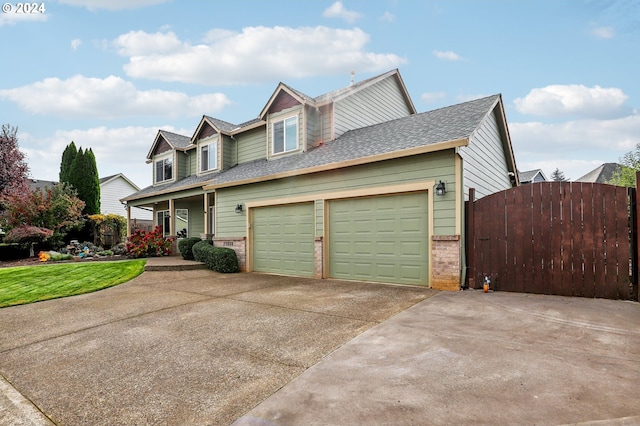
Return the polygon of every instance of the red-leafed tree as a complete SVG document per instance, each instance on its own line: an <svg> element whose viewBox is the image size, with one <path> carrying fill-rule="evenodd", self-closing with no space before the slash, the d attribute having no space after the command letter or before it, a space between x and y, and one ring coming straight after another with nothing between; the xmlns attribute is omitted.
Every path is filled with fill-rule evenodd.
<svg viewBox="0 0 640 426"><path fill-rule="evenodd" d="M52 187L48 187L44 190L38 189L34 191L19 192L11 191L0 195L0 228L8 230L7 237L13 237L11 230L18 228L17 236L29 236L26 240L22 238L8 238L12 241L24 243L33 242L41 242L42 238L47 239L53 246L61 244L64 236L69 230L79 228L84 222L82 211L84 204L77 196L75 190L67 184L61 183ZM51 234L26 232L28 230L32 231L34 227L43 230L52 230Z"/></svg>
<svg viewBox="0 0 640 426"><path fill-rule="evenodd" d="M5 194L11 192L24 192L28 191L28 181L29 169L25 159L25 155L19 149L17 134L17 128L13 127L8 124L3 124L0 130L0 194Z"/></svg>

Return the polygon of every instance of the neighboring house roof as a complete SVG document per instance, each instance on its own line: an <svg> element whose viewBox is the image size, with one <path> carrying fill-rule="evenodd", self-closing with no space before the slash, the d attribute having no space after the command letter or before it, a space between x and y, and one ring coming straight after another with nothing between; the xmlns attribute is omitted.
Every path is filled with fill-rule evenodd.
<svg viewBox="0 0 640 426"><path fill-rule="evenodd" d="M581 177L575 180L577 182L607 183L611 178L614 173L621 165L614 163L605 163Z"/></svg>
<svg viewBox="0 0 640 426"><path fill-rule="evenodd" d="M540 168L535 170L528 171L518 172L519 179L521 184L529 183L539 181L546 181L548 180Z"/></svg>
<svg viewBox="0 0 640 426"><path fill-rule="evenodd" d="M137 191L141 190L140 189L137 185L127 178L124 174L120 173L105 177L99 179L99 184L102 185L106 184L119 178L121 178L124 180L133 187Z"/></svg>
<svg viewBox="0 0 640 426"><path fill-rule="evenodd" d="M34 191L39 189L44 190L48 187L52 187L58 184L58 182L41 180L35 179L28 179L27 182L31 190Z"/></svg>
<svg viewBox="0 0 640 426"><path fill-rule="evenodd" d="M367 163L467 145L479 125L501 102L501 95L495 95L484 98L405 117L375 125L348 131L332 142L328 142L299 155L288 156L272 160L262 159L251 162L238 164L232 168L206 175L186 177L180 181L158 186L150 186L122 200L127 201L144 198L151 195L157 195L204 186L208 189L230 186L335 168Z"/></svg>
<svg viewBox="0 0 640 426"><path fill-rule="evenodd" d="M153 155L153 153L161 139L164 139L173 149L180 150L184 150L191 145L191 138L183 135L178 134L164 130L159 130L157 133L153 143L147 155L147 160L150 161Z"/></svg>

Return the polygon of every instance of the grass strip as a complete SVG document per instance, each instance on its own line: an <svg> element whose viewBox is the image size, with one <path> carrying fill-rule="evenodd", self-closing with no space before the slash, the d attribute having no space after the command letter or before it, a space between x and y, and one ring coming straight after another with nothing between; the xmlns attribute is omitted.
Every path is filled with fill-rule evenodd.
<svg viewBox="0 0 640 426"><path fill-rule="evenodd" d="M145 259L134 260L69 263L45 265L12 267L0 269L0 308L87 293L96 291L126 282L140 275L144 271Z"/></svg>

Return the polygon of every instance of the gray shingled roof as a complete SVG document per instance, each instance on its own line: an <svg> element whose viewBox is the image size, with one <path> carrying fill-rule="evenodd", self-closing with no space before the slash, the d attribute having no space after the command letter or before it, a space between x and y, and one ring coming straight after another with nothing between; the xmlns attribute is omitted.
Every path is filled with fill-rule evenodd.
<svg viewBox="0 0 640 426"><path fill-rule="evenodd" d="M192 175L177 181L159 185L146 187L125 198L128 198L134 197L136 199L160 193L164 193L177 191L204 184L209 181L216 175L221 172L215 172L204 175L196 176L197 175Z"/></svg>
<svg viewBox="0 0 640 426"><path fill-rule="evenodd" d="M210 121L216 128L222 131L227 133L232 131L233 130L238 128L239 126L213 117L207 116L205 115L206 119Z"/></svg>
<svg viewBox="0 0 640 426"><path fill-rule="evenodd" d="M170 145L175 148L183 148L188 146L192 143L189 137L181 135L171 132L164 130L160 130L159 132Z"/></svg>
<svg viewBox="0 0 640 426"><path fill-rule="evenodd" d="M576 182L586 182L603 183L607 183L611 178L620 165L616 163L605 163L600 166L576 180Z"/></svg>
<svg viewBox="0 0 640 426"><path fill-rule="evenodd" d="M222 184L259 178L281 173L299 170L383 154L470 137L474 131L497 102L499 95L489 97L432 111L405 117L376 125L349 131L336 140L313 149L301 155L293 155L274 160L258 160L253 162L240 164L217 175L212 184Z"/></svg>
<svg viewBox="0 0 640 426"><path fill-rule="evenodd" d="M268 176L353 160L429 145L469 138L478 127L483 119L493 110L501 95L494 95L488 97L405 117L371 126L348 131L336 140L312 149L300 155L292 155L273 160L263 159L237 165L229 169L198 177L191 176L177 182L165 185L148 187L132 195L136 199L159 192L168 192L188 187L197 183L223 185L252 179L267 178Z"/></svg>
<svg viewBox="0 0 640 426"><path fill-rule="evenodd" d="M520 183L527 183L532 182L535 177L538 173L542 173L542 169L537 169L533 170L520 172L518 172L518 175Z"/></svg>

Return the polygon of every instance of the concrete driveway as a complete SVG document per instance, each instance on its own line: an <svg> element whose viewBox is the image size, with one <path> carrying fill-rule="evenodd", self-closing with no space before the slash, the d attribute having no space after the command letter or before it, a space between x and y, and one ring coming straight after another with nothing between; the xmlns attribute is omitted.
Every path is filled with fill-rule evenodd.
<svg viewBox="0 0 640 426"><path fill-rule="evenodd" d="M221 275L203 270L179 272L147 272L132 282L93 294L0 310L0 424L45 424L47 417L59 425L141 424L200 425L235 423L239 425L466 424L640 424L640 303L477 291L434 293L428 289L250 274Z"/></svg>
<svg viewBox="0 0 640 426"><path fill-rule="evenodd" d="M429 289L252 274L219 274L206 270L146 272L131 282L91 294L0 309L0 424L46 424L49 420L58 425L208 425L229 424L343 344L393 315L435 294Z"/></svg>

